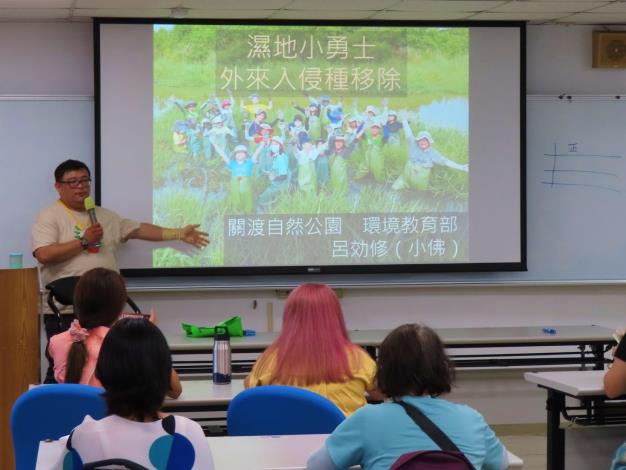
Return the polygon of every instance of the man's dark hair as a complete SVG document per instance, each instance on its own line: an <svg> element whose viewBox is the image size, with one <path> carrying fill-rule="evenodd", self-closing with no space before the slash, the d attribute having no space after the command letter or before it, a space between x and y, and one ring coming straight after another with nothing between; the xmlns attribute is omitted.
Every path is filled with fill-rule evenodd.
<svg viewBox="0 0 626 470"><path fill-rule="evenodd" d="M454 365L445 352L443 343L436 333L429 327L417 324L407 324L398 327L388 334L381 344L377 361L376 383L381 392L392 398L398 398L404 395L425 395L436 396L450 392L454 376Z"/></svg>
<svg viewBox="0 0 626 470"><path fill-rule="evenodd" d="M80 161L76 160L68 159L57 166L54 173L56 183L63 181L65 173L73 171L86 170L90 178L91 176L90 171L86 164Z"/></svg>
<svg viewBox="0 0 626 470"><path fill-rule="evenodd" d="M165 338L159 329L147 319L124 318L114 324L103 341L96 367L95 374L105 389L104 396L106 400L109 414L142 421L147 418L158 419L158 412L170 387L170 381L172 366L170 351Z"/></svg>
<svg viewBox="0 0 626 470"><path fill-rule="evenodd" d="M74 290L74 312L82 328L90 329L102 326L111 326L119 316L127 300L127 292L124 280L119 273L105 268L95 268L82 275L78 281ZM72 343L68 354L65 379L66 383L79 383L82 375L82 371L87 361L87 350L85 344L81 341Z"/></svg>

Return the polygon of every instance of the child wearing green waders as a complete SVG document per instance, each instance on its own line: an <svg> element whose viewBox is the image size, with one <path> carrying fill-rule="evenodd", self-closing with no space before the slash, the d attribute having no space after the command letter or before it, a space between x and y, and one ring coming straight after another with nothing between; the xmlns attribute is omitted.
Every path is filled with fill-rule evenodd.
<svg viewBox="0 0 626 470"><path fill-rule="evenodd" d="M349 186L348 175L348 169L347 160L355 149L359 139L363 132L362 129L358 135L352 140L350 144L346 145L345 138L342 134L331 136L329 140L328 149L325 153L329 156L330 166L330 187L333 192L344 195L347 194Z"/></svg>
<svg viewBox="0 0 626 470"><path fill-rule="evenodd" d="M400 138L400 130L402 129L402 125L397 119L397 112L392 110L386 112L385 123L383 129L383 139L386 145L394 146L399 147L401 143Z"/></svg>
<svg viewBox="0 0 626 470"><path fill-rule="evenodd" d="M310 137L313 142L316 142L323 139L322 134L322 122L320 116L320 108L319 104L312 103L305 109L297 105L293 107L306 116L305 124L305 128ZM296 115L297 117L301 115ZM295 123L295 117L294 120Z"/></svg>
<svg viewBox="0 0 626 470"><path fill-rule="evenodd" d="M268 207L275 203L282 193L288 190L289 184L289 158L284 149L284 140L279 136L273 136L269 148L269 157L271 169L263 172L270 182L269 186L259 195L258 202L258 206L261 212L266 211Z"/></svg>
<svg viewBox="0 0 626 470"><path fill-rule="evenodd" d="M200 122L200 114L197 109L197 102L192 100L188 101L183 105L180 101L173 97L171 99L184 115L186 121L192 120L196 122Z"/></svg>
<svg viewBox="0 0 626 470"><path fill-rule="evenodd" d="M373 121L368 128L366 126L366 134L365 132L367 147L365 157L359 166L354 179L359 179L371 172L375 180L382 181L384 177L384 158L383 149L384 141L381 124L377 121Z"/></svg>
<svg viewBox="0 0 626 470"><path fill-rule="evenodd" d="M262 142L257 148L251 158L245 145L240 145L236 146L233 152L233 158L229 158L219 147L214 147L217 152L221 156L231 173L231 180L229 190L229 197L231 205L233 211L239 213L251 213L254 208L251 178L253 167L258 157L259 152L265 147L265 143Z"/></svg>
<svg viewBox="0 0 626 470"><path fill-rule="evenodd" d="M445 157L432 146L435 142L430 133L426 131L422 131L414 137L413 132L407 120L404 118L402 122L407 142L409 143L409 156L403 172L392 185L392 189L396 190L405 189L414 189L423 190L428 188L431 171L432 167L436 164L445 166L462 171L468 172L468 165L457 163Z"/></svg>
<svg viewBox="0 0 626 470"><path fill-rule="evenodd" d="M304 131L299 135L299 141L301 148L295 148L295 156L298 163L298 184L300 189L306 193L315 193L317 190L317 179L315 161L318 157L325 149L325 144L315 147L310 138Z"/></svg>
<svg viewBox="0 0 626 470"><path fill-rule="evenodd" d="M187 154L187 144L186 125L184 121L178 120L175 124L172 139L173 137L173 144L174 152L180 154Z"/></svg>
<svg viewBox="0 0 626 470"><path fill-rule="evenodd" d="M186 137L187 147L188 153L194 160L200 156L202 149L202 143L200 134L196 121L192 118L187 118L186 123Z"/></svg>
<svg viewBox="0 0 626 470"><path fill-rule="evenodd" d="M224 154L228 154L230 150L230 142L235 140L237 136L235 130L225 125L224 118L220 115L216 115L212 121L212 127L207 132L205 137L209 140L204 144L213 147L218 147L222 150Z"/></svg>

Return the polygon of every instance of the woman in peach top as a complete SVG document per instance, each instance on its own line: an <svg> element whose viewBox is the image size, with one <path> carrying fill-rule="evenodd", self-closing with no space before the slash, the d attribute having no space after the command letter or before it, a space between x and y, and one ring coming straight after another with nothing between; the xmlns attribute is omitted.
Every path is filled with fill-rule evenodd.
<svg viewBox="0 0 626 470"><path fill-rule="evenodd" d="M119 273L105 268L95 268L82 275L74 290L74 308L76 317L69 330L51 337L48 351L54 361L54 376L58 383L78 383L101 387L102 385L94 374L97 361L102 343L110 328L119 318L127 299L126 283ZM176 372L172 369L169 396L175 399L181 394L182 388ZM156 322L152 312L150 321Z"/></svg>
<svg viewBox="0 0 626 470"><path fill-rule="evenodd" d="M85 273L77 283L74 293L74 306L76 319L72 323L70 329L51 338L48 350L54 361L54 376L58 383L77 383L102 386L94 374L95 367L102 342L110 327L118 318L126 302L127 294L123 278L116 272L102 268L96 268Z"/></svg>

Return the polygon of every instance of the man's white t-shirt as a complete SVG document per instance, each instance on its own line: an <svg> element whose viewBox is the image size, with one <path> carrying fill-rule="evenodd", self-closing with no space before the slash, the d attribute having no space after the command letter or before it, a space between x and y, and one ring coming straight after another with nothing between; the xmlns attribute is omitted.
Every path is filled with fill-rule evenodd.
<svg viewBox="0 0 626 470"><path fill-rule="evenodd" d="M103 228L103 238L98 253L91 253L85 250L65 261L40 266L42 281L43 286L57 279L70 276L79 276L91 269L101 267L119 271L118 264L115 253L120 244L124 242L130 233L140 226L139 222L121 217L114 212L104 208L96 207L95 211L97 219ZM33 252L39 248L57 243L63 243L81 238L86 228L90 226L90 221L87 212L78 212L67 207L58 199L57 201L44 209L39 215L32 229L32 248Z"/></svg>

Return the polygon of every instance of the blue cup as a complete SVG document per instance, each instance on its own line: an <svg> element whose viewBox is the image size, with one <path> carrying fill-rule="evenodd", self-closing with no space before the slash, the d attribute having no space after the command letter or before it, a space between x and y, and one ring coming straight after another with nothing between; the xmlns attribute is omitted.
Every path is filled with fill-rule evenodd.
<svg viewBox="0 0 626 470"><path fill-rule="evenodd" d="M21 252L14 252L9 254L9 268L14 269L21 269L23 266L23 256Z"/></svg>

